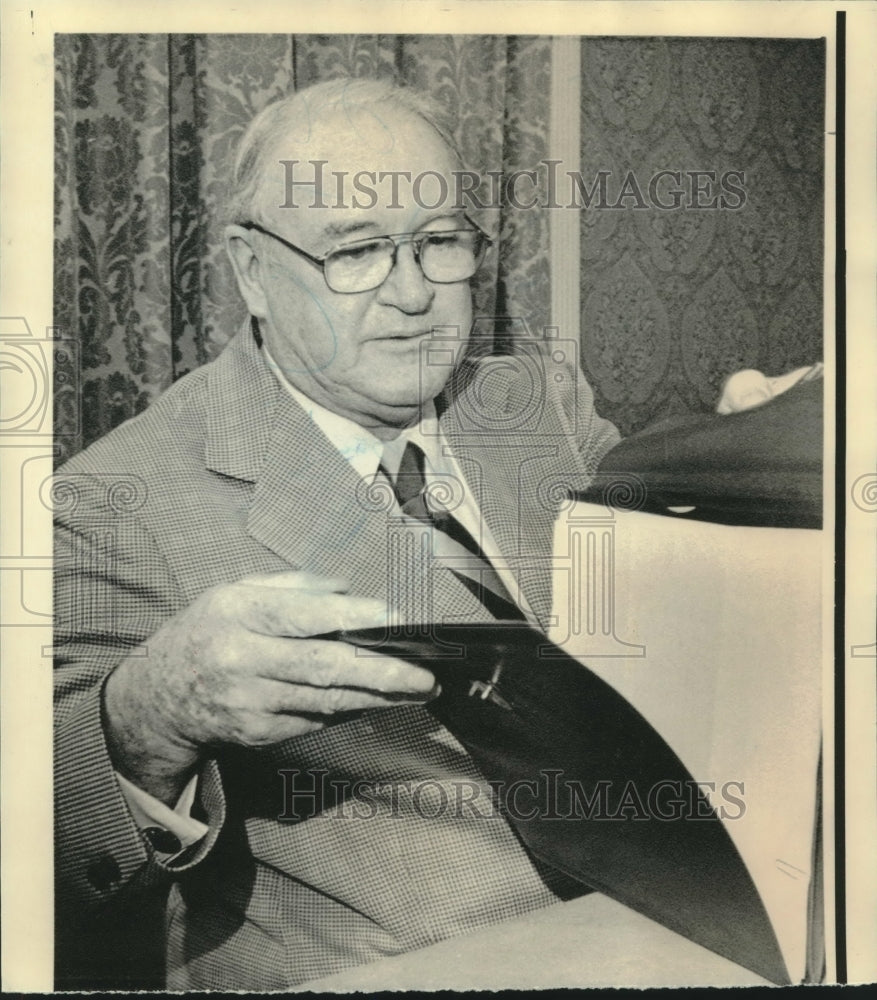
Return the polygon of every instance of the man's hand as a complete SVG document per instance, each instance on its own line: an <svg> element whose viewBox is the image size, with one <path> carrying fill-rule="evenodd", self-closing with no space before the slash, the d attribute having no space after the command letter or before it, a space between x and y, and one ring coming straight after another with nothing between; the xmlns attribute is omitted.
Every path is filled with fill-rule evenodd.
<svg viewBox="0 0 877 1000"><path fill-rule="evenodd" d="M336 713L393 706L401 701L424 702L436 686L431 672L391 657L357 655L355 648L343 642L308 638L337 630L385 625L387 609L380 601L346 594L344 581L291 572L244 579L208 590L161 627L147 642L147 655L123 660L107 679L104 694L105 730L111 758L118 773L171 806L208 747L229 743L254 747L265 746L324 727Z"/></svg>

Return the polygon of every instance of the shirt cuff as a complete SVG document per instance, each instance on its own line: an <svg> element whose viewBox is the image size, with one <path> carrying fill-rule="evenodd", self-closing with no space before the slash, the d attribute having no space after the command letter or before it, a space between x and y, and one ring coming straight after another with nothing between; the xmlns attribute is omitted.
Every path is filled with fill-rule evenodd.
<svg viewBox="0 0 877 1000"><path fill-rule="evenodd" d="M199 779L197 774L187 783L173 809L115 772L123 796L135 822L160 859L166 863L171 861L206 835L209 830L207 825L191 816Z"/></svg>

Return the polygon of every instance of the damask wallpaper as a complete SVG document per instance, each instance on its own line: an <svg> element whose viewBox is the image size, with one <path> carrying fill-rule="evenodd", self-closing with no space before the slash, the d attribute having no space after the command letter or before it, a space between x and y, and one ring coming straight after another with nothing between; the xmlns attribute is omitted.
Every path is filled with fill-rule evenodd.
<svg viewBox="0 0 877 1000"><path fill-rule="evenodd" d="M598 409L626 434L664 416L713 408L723 379L737 369L759 368L772 376L822 358L824 42L817 40L583 39L582 44L582 172L591 189L598 171L610 171L604 204L616 204L622 191L628 192L619 209L593 207L581 211L582 363L597 396ZM655 208L648 192L649 181L661 171L680 172L681 184L668 177L654 189L661 204L681 203L681 211ZM717 182L700 177L701 196L692 196L694 171L715 171ZM720 200L724 192L727 207L697 208ZM636 181L623 187L629 172ZM725 175L728 191L718 184Z"/></svg>
<svg viewBox="0 0 877 1000"><path fill-rule="evenodd" d="M56 429L61 461L142 409L176 378L214 357L239 326L243 312L222 247L224 190L236 140L251 117L268 102L312 82L344 75L395 78L425 89L446 107L467 165L483 172L529 170L549 157L550 37L338 35L57 35L56 40L55 325L79 343L78 355L56 353ZM661 169L744 171L746 201L737 211L633 209L581 209L582 358L601 410L627 433L665 414L712 408L723 375L749 365L775 373L821 355L822 155L823 48L820 42L583 39L581 93L582 177L610 171L609 186L631 170L647 190L649 174ZM491 223L499 244L475 285L477 316L523 316L535 331L550 322L549 211L501 209Z"/></svg>

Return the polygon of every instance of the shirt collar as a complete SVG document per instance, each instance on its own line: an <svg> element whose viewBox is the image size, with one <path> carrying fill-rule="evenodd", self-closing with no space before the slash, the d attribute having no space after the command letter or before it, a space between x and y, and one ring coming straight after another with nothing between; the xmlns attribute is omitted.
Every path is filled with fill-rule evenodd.
<svg viewBox="0 0 877 1000"><path fill-rule="evenodd" d="M398 472L405 445L409 440L419 445L425 453L428 463L434 467L441 454L438 421L434 403L430 401L422 407L421 420L415 425L402 431L397 438L386 443L351 419L338 414L315 402L288 381L263 343L262 349L269 366L285 389L293 397L330 442L362 478L373 478L381 462L392 476Z"/></svg>

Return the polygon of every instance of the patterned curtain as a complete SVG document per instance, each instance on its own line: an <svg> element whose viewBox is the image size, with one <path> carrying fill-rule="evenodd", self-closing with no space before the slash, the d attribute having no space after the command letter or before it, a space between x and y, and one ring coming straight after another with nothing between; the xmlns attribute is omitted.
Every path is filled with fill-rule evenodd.
<svg viewBox="0 0 877 1000"><path fill-rule="evenodd" d="M56 371L55 413L59 460L64 460L143 408L174 379L213 358L241 324L244 312L222 244L224 188L237 140L249 120L267 103L315 81L348 76L386 77L420 87L446 106L454 123L455 137L470 169L507 171L537 163L547 155L547 117L543 109L550 71L550 38L483 36L309 35L60 35L56 36L56 82L55 325L79 343L78 370ZM507 213L499 220L500 246L475 288L478 315L524 315L536 327L548 323L548 226L538 213Z"/></svg>
<svg viewBox="0 0 877 1000"><path fill-rule="evenodd" d="M775 375L822 358L824 41L787 40L603 38L582 40L582 171L589 184L600 169L612 172L607 202L614 203L624 177L632 171L645 200L649 178L661 170L743 171L746 200L740 209L666 211L634 208L636 198L626 198L624 210L586 210L581 213L582 360L599 408L625 435L664 416L713 408L724 376L746 367Z"/></svg>

